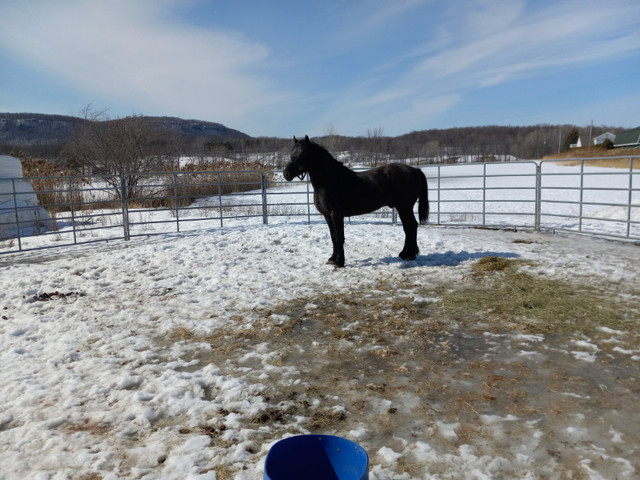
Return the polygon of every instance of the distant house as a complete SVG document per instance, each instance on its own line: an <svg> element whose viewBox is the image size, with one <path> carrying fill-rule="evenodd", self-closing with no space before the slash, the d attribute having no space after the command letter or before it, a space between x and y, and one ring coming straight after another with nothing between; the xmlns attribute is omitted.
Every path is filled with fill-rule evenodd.
<svg viewBox="0 0 640 480"><path fill-rule="evenodd" d="M598 145L603 144L605 140L609 140L614 143L616 136L614 133L606 132L598 136L593 139L593 143L594 145Z"/></svg>
<svg viewBox="0 0 640 480"><path fill-rule="evenodd" d="M582 138L578 137L577 142L573 144L570 144L570 148L578 148L582 147L581 139Z"/></svg>
<svg viewBox="0 0 640 480"><path fill-rule="evenodd" d="M640 147L640 127L638 127L633 129L617 134L615 138L614 144L614 148L618 148L622 147L627 148L636 148Z"/></svg>

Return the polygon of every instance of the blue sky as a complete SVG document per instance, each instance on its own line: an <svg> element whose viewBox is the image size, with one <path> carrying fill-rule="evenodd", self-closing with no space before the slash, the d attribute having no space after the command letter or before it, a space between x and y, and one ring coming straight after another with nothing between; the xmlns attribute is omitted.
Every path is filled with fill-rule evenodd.
<svg viewBox="0 0 640 480"><path fill-rule="evenodd" d="M366 135L369 130L381 128L387 136L425 129L484 125L587 124L633 127L640 125L640 3L636 0L528 0L349 0L282 1L208 0L2 0L0 7L0 111L50 113L78 115L89 104L115 118L134 114L174 116L219 122L254 136L277 136L338 134Z"/></svg>

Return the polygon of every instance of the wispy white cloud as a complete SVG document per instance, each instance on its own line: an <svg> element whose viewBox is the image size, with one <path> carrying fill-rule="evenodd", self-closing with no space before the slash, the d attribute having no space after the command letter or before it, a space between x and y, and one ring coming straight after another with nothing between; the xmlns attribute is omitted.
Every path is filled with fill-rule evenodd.
<svg viewBox="0 0 640 480"><path fill-rule="evenodd" d="M285 97L266 76L259 73L261 66L267 62L270 52L268 46L249 40L237 32L206 30L177 22L171 18L173 2L148 0L128 1L111 0L98 2L73 1L61 2L17 2L8 7L14 9L0 21L3 49L11 51L15 60L33 65L44 74L54 75L97 97L113 99L145 113L159 113L198 116L202 118L224 118L231 123L255 108L262 107Z"/></svg>
<svg viewBox="0 0 640 480"><path fill-rule="evenodd" d="M553 72L571 69L581 65L597 64L640 53L640 35L635 26L640 14L640 4L629 2L612 2L604 9L594 3L572 2L551 3L531 11L523 1L515 2L466 2L468 9L456 2L456 12L449 12L451 16L442 15L439 30L422 45L416 46L404 58L383 66L382 70L398 69L395 75L389 75L373 89L371 81L359 88L362 97L360 118L371 112L393 125L407 130L410 121L417 125L423 125L433 120L433 112L441 114L461 103L466 95L482 95L482 89L525 78L533 78ZM407 68L402 71L397 67L404 61Z"/></svg>
<svg viewBox="0 0 640 480"><path fill-rule="evenodd" d="M619 34L620 21L608 24L600 9L589 9L581 5L579 9L569 11L553 9L536 13L534 17L512 15L509 23L500 22L499 27L485 31L478 35L463 34L459 42L424 58L417 63L411 74L431 79L446 78L453 76L466 76L469 84L479 86L494 85L527 71L534 75L547 68L569 68L579 63L603 60L627 53L637 52L640 47L640 38L637 34L623 36ZM464 20L464 24L480 24L485 17L501 17L502 7L495 4L496 11L484 11L476 18L471 11ZM616 16L640 14L640 10L636 7L629 11L623 8Z"/></svg>
<svg viewBox="0 0 640 480"><path fill-rule="evenodd" d="M352 32L357 35L363 35L363 32L373 32L378 33L384 30L385 26L391 22L404 15L409 14L416 9L432 3L433 0L397 0L393 1L379 0L370 3L368 10L363 15L358 23L350 25Z"/></svg>
<svg viewBox="0 0 640 480"><path fill-rule="evenodd" d="M123 113L159 114L216 120L256 135L322 132L330 124L341 133L357 134L379 125L392 134L438 125L438 117L457 111L459 120L466 100L482 98L483 92L501 87L508 91L514 83L556 75L589 65L604 65L615 60L640 57L639 2L611 0L605 4L596 0L535 1L531 0L467 0L452 2L429 0L365 0L321 2L294 12L289 6L252 2L252 29L230 4L224 4L228 22L218 21L218 2L168 0L34 1L3 2L0 14L0 57L25 65L24 71L36 71L93 104ZM209 13L210 24L187 16L200 8ZM7 96L0 90L0 103L8 103ZM268 21L260 22L261 16L268 13ZM41 88L45 95L53 89Z"/></svg>

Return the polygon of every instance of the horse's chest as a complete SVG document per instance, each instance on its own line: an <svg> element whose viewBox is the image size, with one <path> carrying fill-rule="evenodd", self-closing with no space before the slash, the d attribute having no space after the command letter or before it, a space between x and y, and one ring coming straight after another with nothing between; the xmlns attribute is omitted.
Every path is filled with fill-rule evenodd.
<svg viewBox="0 0 640 480"><path fill-rule="evenodd" d="M335 197L331 192L326 189L315 189L314 192L314 203L319 212L323 214L330 214L335 208L336 203L337 199Z"/></svg>

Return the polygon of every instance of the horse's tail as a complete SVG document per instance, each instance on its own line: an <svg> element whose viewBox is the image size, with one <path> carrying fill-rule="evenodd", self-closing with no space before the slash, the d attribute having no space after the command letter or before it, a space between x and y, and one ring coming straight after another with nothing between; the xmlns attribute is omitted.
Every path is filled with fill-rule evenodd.
<svg viewBox="0 0 640 480"><path fill-rule="evenodd" d="M428 195L428 186L426 176L422 170L419 170L419 179L420 183L419 192L419 202L418 213L420 224L426 224L429 214L430 209Z"/></svg>

